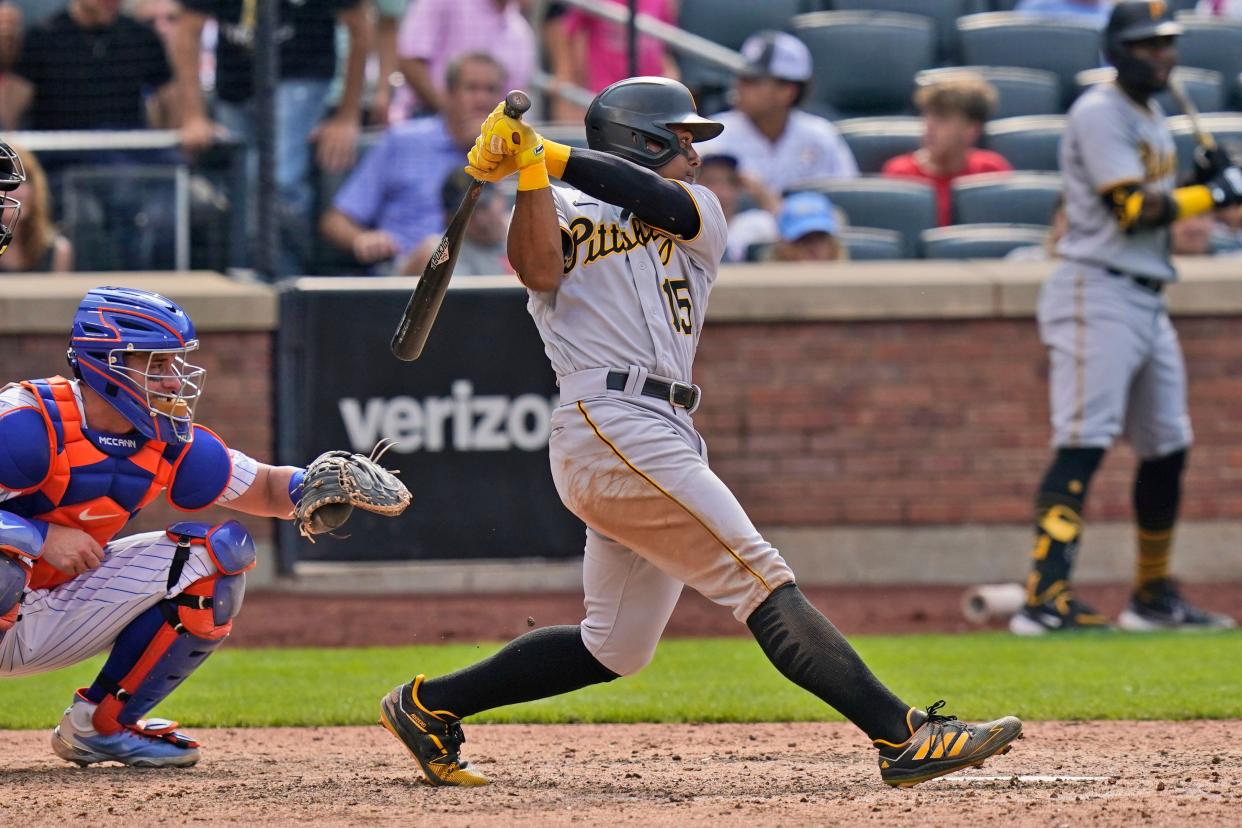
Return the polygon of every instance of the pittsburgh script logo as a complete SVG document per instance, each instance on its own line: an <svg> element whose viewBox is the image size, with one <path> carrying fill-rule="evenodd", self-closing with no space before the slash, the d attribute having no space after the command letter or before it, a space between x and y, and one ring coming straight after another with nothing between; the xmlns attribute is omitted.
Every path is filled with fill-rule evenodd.
<svg viewBox="0 0 1242 828"><path fill-rule="evenodd" d="M571 222L567 231L562 231L567 251L564 262L564 272L568 274L577 264L580 257L584 266L616 253L625 253L635 248L654 242L658 245L657 252L662 263L666 266L672 257L673 243L671 238L651 228L637 218L631 218L628 228L614 223L597 225L587 217L578 217ZM585 246L585 256L581 252Z"/></svg>

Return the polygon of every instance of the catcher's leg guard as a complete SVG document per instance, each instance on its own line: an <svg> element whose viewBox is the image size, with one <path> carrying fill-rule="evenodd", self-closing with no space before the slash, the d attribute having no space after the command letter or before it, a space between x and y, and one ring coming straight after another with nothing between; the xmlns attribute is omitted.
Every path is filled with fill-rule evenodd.
<svg viewBox="0 0 1242 828"><path fill-rule="evenodd" d="M0 634L11 628L16 621L22 595L28 582L29 570L15 559L0 551Z"/></svg>
<svg viewBox="0 0 1242 828"><path fill-rule="evenodd" d="M18 516L0 512L0 634L15 625L22 595L29 581L30 570L25 559L35 559L39 554L44 540L33 525Z"/></svg>
<svg viewBox="0 0 1242 828"><path fill-rule="evenodd" d="M121 633L104 668L84 697L98 705L92 716L94 729L105 735L124 728L174 741L189 740L173 731L177 723L162 723L151 728L139 720L166 697L222 643L231 630L231 620L241 609L245 583L244 572L256 565L254 543L244 528L234 520L212 527L203 523L183 522L172 525L167 532L178 544L167 579L170 591L179 582L192 545L203 544L218 571L195 581L177 595L164 599L130 623Z"/></svg>

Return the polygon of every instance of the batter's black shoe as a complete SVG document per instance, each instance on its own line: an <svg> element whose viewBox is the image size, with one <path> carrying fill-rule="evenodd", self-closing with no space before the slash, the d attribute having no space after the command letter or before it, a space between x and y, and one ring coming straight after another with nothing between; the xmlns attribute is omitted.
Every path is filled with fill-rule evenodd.
<svg viewBox="0 0 1242 828"><path fill-rule="evenodd" d="M409 751L417 761L428 783L434 786L480 786L489 784L490 780L459 757L459 749L465 738L459 721L446 711L430 711L418 701L417 692L424 680L424 675L418 675L411 683L398 686L381 700L380 724L392 733Z"/></svg>
<svg viewBox="0 0 1242 828"><path fill-rule="evenodd" d="M1032 636L1073 631L1108 630L1112 629L1107 618L1075 597L1069 589L1064 589L1044 603L1036 605L1027 605L1010 619L1009 630L1016 635Z"/></svg>
<svg viewBox="0 0 1242 828"><path fill-rule="evenodd" d="M879 748L879 762L882 780L891 786L907 787L969 767L980 767L988 757L1010 752L1014 740L1022 735L1022 721L1011 716L979 724L967 724L952 716L938 715L945 702L941 700L930 706L926 712L912 708L906 716L911 738L899 744L877 739L873 744Z"/></svg>
<svg viewBox="0 0 1242 828"><path fill-rule="evenodd" d="M1118 618L1118 624L1123 630L1140 632L1164 630L1175 630L1230 629L1236 627L1236 621L1230 616L1201 609L1188 602L1180 593L1175 582L1170 579L1162 579L1135 590L1128 606Z"/></svg>

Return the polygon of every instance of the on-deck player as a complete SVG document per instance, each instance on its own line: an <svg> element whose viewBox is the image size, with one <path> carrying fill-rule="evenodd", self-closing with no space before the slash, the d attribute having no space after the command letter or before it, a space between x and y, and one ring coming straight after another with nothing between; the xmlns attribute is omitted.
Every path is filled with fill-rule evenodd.
<svg viewBox="0 0 1242 828"><path fill-rule="evenodd" d="M1116 82L1094 86L1071 106L1060 154L1068 227L1057 248L1061 261L1043 288L1038 311L1040 334L1050 354L1050 401L1055 455L1035 496L1036 537L1025 607L1009 621L1012 632L1029 635L1108 627L1107 619L1074 596L1069 579L1082 531L1082 510L1093 474L1113 441L1124 434L1140 460L1134 479L1133 500L1137 528L1138 566L1132 599L1118 621L1129 630L1233 626L1233 619L1195 607L1183 598L1169 574L1172 536L1180 499L1182 475L1191 439L1184 360L1162 290L1176 278L1169 251L1169 223L1242 201L1242 173L1220 151L1197 158L1199 184L1175 188L1177 165L1174 141L1154 94L1166 87L1177 57L1175 39L1183 30L1161 0L1125 0L1114 7L1103 36L1103 52L1117 68Z"/></svg>
<svg viewBox="0 0 1242 828"><path fill-rule="evenodd" d="M722 125L700 117L686 87L664 78L631 78L600 92L586 114L589 151L553 144L498 109L484 123L466 171L493 183L517 171L518 197L507 243L510 260L529 291L529 306L558 379L561 403L552 416L550 455L553 478L564 504L587 524L584 567L585 617L581 624L529 631L486 660L447 676L415 679L394 689L381 703L381 721L413 753L430 784L481 785L489 780L459 757L462 718L495 707L556 695L637 672L648 663L685 583L734 612L780 672L840 711L874 739L884 782L909 786L1003 753L1022 728L1013 716L974 726L937 714L940 702L923 712L900 701L873 675L837 629L804 598L782 556L760 536L731 492L707 465L706 448L691 419L701 392L691 381L693 360L726 238L726 220L713 193L695 182L700 162L692 143L719 135ZM576 189L549 188L549 173Z"/></svg>
<svg viewBox="0 0 1242 828"><path fill-rule="evenodd" d="M193 511L217 504L253 516L290 518L305 470L267 465L228 447L216 434L193 420L206 371L187 361L198 345L192 320L173 301L143 290L107 287L89 290L74 316L68 358L76 379L57 376L12 383L0 389L0 678L44 672L73 664L112 648L94 683L77 691L51 740L60 757L82 765L105 761L148 767L192 765L200 759L199 745L172 722L142 718L195 670L224 640L242 603L246 571L255 565L255 545L244 527L233 519L217 525L192 520L175 523L166 530L116 538L133 516L162 493L177 510Z"/></svg>

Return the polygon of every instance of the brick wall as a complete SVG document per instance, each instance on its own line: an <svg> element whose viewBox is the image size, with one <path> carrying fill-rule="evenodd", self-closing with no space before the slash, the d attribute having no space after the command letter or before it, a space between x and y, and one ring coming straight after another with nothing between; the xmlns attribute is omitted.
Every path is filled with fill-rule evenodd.
<svg viewBox="0 0 1242 828"><path fill-rule="evenodd" d="M704 389L704 401L695 419L708 441L712 464L759 525L782 526L1020 523L1030 519L1033 494L1050 458L1045 356L1032 319L781 323L717 323L707 326L699 352L695 379ZM1196 432L1181 514L1194 519L1242 519L1242 318L1184 317L1176 320L1189 369L1191 418ZM1096 519L1128 519L1134 455L1123 445L1109 455L1094 481L1086 516Z"/></svg>
<svg viewBox="0 0 1242 828"><path fill-rule="evenodd" d="M266 332L233 333L212 331L202 337L203 346L193 360L207 369L205 392L196 413L196 420L219 434L227 444L261 460L270 460L274 453L271 368L272 336ZM62 335L42 335L0 336L0 363L3 367L4 382L56 374L69 375L70 370L65 360L68 336ZM191 514L175 511L162 497L142 512L138 519L126 529L126 533L161 529L176 520L191 519L213 522L240 517L258 541L271 541L273 521L245 516L219 507Z"/></svg>

